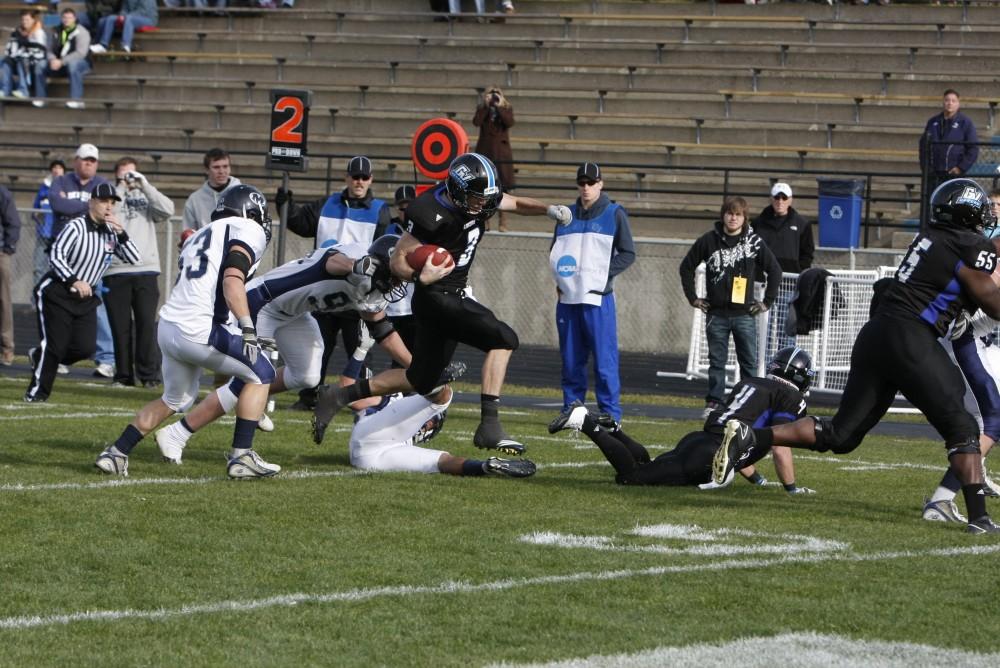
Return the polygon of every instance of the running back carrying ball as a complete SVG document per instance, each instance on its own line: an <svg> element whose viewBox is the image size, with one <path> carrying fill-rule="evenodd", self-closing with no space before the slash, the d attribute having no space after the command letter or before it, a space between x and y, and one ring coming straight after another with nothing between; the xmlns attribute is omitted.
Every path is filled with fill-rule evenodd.
<svg viewBox="0 0 1000 668"><path fill-rule="evenodd" d="M406 258L408 263L413 270L419 272L430 258L433 265L439 265L453 262L453 259L448 250L442 247L432 244L425 244L418 247L409 253Z"/></svg>

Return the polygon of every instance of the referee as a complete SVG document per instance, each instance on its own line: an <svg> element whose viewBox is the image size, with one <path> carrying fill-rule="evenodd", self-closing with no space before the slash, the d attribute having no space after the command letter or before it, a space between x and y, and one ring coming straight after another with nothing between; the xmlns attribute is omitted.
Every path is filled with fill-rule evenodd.
<svg viewBox="0 0 1000 668"><path fill-rule="evenodd" d="M109 266L113 254L131 265L140 261L139 252L114 215L115 203L121 201L111 183L100 183L90 196L87 214L70 220L55 239L50 251L50 269L35 288L34 294L40 337L40 345L31 351L32 378L24 398L25 402L43 402L48 399L59 363L69 364L92 357L96 347L96 310L100 302L93 289Z"/></svg>

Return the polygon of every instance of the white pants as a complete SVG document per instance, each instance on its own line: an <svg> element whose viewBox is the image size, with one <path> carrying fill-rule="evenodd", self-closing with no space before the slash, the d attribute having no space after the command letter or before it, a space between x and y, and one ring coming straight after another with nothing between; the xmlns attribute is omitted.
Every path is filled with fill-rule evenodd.
<svg viewBox="0 0 1000 668"><path fill-rule="evenodd" d="M315 387L320 382L322 367L323 343L318 324L309 312L291 317L272 314L270 309L264 308L258 313L256 325L258 336L275 339L280 354L285 364L284 379L285 386L289 390Z"/></svg>
<svg viewBox="0 0 1000 668"><path fill-rule="evenodd" d="M350 440L350 460L353 467L377 471L439 473L438 461L445 452L414 446L412 438L421 426L433 417L442 413L448 405L435 405L421 395L411 395L390 404L376 414L361 419L353 429Z"/></svg>
<svg viewBox="0 0 1000 668"><path fill-rule="evenodd" d="M961 371L966 384L964 399L965 407L976 419L981 432L996 440L1000 437L1000 356L1000 346L992 332L984 334L980 331L973 332L971 326L968 331L956 341L951 341L946 338L941 339L942 344Z"/></svg>
<svg viewBox="0 0 1000 668"><path fill-rule="evenodd" d="M176 324L161 318L159 322L157 339L162 355L162 373L164 389L162 399L167 406L176 412L184 411L193 404L198 395L200 377L203 367L220 374L237 377L251 384L262 384L260 377L245 361L225 353L208 344L192 341L184 336ZM263 364L266 360L258 360L258 364ZM240 335L231 334L238 339Z"/></svg>

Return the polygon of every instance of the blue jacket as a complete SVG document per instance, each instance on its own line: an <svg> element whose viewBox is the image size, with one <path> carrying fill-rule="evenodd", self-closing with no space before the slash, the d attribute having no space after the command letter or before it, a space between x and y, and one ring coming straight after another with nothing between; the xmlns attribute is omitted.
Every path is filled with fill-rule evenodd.
<svg viewBox="0 0 1000 668"><path fill-rule="evenodd" d="M975 125L971 119L958 111L953 118L946 120L943 113L937 114L928 120L920 142L920 158L921 170L928 168L931 173L942 174L957 166L963 175L978 159L978 145L964 145L960 142L974 143L978 141ZM926 152L928 140L932 142L955 142L930 144L930 161L928 165Z"/></svg>

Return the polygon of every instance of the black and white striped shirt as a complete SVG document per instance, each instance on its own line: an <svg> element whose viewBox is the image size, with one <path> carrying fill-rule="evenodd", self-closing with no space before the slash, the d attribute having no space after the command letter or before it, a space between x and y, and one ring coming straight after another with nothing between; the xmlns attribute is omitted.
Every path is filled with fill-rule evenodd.
<svg viewBox="0 0 1000 668"><path fill-rule="evenodd" d="M130 264L137 264L141 258L138 250L125 232L117 235L104 223L96 223L90 219L89 215L84 215L68 222L53 243L50 253L50 265L57 278L69 287L79 279L93 286L101 279L110 262L113 255Z"/></svg>

